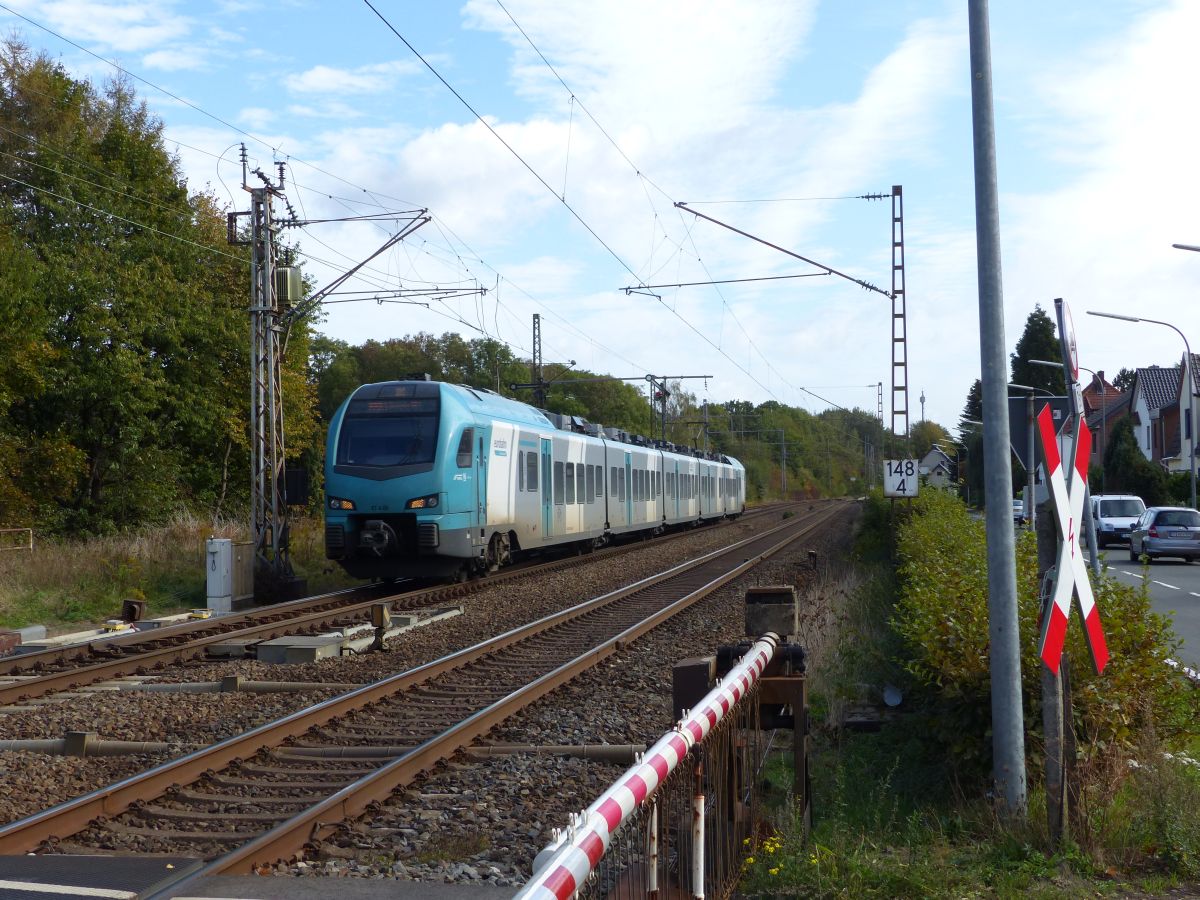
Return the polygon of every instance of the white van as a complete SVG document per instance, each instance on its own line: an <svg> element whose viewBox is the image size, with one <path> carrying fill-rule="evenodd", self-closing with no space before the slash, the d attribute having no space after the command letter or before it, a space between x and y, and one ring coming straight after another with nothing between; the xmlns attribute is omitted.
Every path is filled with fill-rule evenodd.
<svg viewBox="0 0 1200 900"><path fill-rule="evenodd" d="M1096 495L1091 497L1091 509L1095 527L1098 546L1102 549L1111 543L1128 541L1131 529L1146 508L1141 498L1133 495Z"/></svg>

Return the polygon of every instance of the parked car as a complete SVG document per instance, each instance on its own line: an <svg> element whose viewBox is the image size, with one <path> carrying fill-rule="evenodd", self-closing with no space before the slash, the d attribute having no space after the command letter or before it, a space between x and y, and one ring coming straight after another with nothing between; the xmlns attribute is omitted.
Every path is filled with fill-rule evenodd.
<svg viewBox="0 0 1200 900"><path fill-rule="evenodd" d="M1189 562L1200 558L1200 511L1184 507L1149 507L1139 518L1131 531L1129 539L1131 561L1138 561L1143 554L1152 560L1162 556L1180 557Z"/></svg>
<svg viewBox="0 0 1200 900"><path fill-rule="evenodd" d="M1027 520L1024 513L1024 503L1022 499L1014 498L1012 501L1012 512L1014 525L1019 526L1025 524Z"/></svg>
<svg viewBox="0 0 1200 900"><path fill-rule="evenodd" d="M1146 508L1141 498L1134 495L1094 495L1091 499L1091 508L1098 546L1102 549L1111 543L1128 541L1131 530Z"/></svg>

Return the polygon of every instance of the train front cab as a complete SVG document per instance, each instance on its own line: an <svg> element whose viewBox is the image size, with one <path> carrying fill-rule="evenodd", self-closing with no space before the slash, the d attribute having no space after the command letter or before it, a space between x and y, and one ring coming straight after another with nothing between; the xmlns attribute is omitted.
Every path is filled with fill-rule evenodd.
<svg viewBox="0 0 1200 900"><path fill-rule="evenodd" d="M487 430L465 414L460 404L433 382L399 382L365 385L353 393L332 421L327 444L326 491L326 557L337 560L353 577L449 577L481 555L478 518L486 497L486 470L482 463Z"/></svg>

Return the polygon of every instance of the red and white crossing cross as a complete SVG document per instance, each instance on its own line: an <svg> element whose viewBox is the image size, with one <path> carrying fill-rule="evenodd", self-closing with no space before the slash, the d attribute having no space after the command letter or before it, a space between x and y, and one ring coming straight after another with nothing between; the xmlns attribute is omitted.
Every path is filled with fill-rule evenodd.
<svg viewBox="0 0 1200 900"><path fill-rule="evenodd" d="M1069 617L1072 595L1077 595L1087 643L1097 674L1105 668L1109 654L1080 541L1091 443L1091 436L1082 416L1076 418L1073 442L1074 463L1069 473L1064 473L1049 405L1044 405L1038 416L1038 425L1060 537L1053 594L1043 619L1040 652L1042 660L1054 674L1058 673Z"/></svg>

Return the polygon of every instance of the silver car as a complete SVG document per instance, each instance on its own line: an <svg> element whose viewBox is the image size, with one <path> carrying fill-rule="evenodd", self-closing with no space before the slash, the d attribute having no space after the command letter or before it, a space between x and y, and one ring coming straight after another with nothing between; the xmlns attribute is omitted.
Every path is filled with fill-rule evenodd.
<svg viewBox="0 0 1200 900"><path fill-rule="evenodd" d="M1130 561L1138 561L1143 554L1152 560L1161 556L1181 557L1187 562L1200 558L1200 511L1183 507L1149 507L1134 524L1129 537Z"/></svg>

